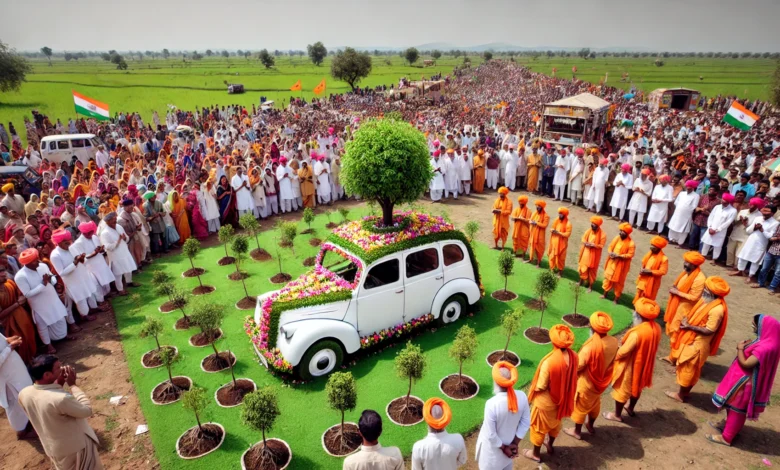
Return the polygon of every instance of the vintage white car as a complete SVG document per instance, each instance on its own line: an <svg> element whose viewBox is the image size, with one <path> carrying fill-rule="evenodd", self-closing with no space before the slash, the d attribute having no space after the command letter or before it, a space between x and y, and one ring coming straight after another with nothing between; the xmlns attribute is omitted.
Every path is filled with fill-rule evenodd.
<svg viewBox="0 0 780 470"><path fill-rule="evenodd" d="M269 368L308 379L326 375L340 367L345 356L387 340L397 338L433 321L445 324L457 321L482 296L476 260L465 236L439 217L413 212L403 212L395 215L399 221L393 232L378 232L371 230L376 222L371 218L352 222L337 228L322 245L313 269L279 290L266 293L258 298L254 319L248 319L247 330L262 361Z"/></svg>

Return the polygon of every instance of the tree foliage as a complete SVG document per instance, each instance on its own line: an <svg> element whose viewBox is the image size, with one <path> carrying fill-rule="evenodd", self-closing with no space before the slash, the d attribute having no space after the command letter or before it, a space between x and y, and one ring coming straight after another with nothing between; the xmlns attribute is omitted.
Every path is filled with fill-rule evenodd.
<svg viewBox="0 0 780 470"><path fill-rule="evenodd" d="M364 78L368 77L372 68L372 61L369 53L361 53L350 47L338 52L331 62L331 74L333 78L347 82L354 91L357 84Z"/></svg>
<svg viewBox="0 0 780 470"><path fill-rule="evenodd" d="M14 49L10 48L5 44L0 41L0 92L18 91L22 84L26 79L26 74L31 73L32 68L28 61L23 57L16 53Z"/></svg>
<svg viewBox="0 0 780 470"><path fill-rule="evenodd" d="M53 53L52 49L49 47L41 47L40 51L48 60L49 66L51 66L51 57Z"/></svg>
<svg viewBox="0 0 780 470"><path fill-rule="evenodd" d="M308 228L311 229L311 224L314 220L315 219L315 215L313 209L310 207L306 207L303 212L302 216L302 220L306 223Z"/></svg>
<svg viewBox="0 0 780 470"><path fill-rule="evenodd" d="M265 68L268 69L275 65L275 60L274 56L269 53L266 49L262 49L258 54L258 58Z"/></svg>
<svg viewBox="0 0 780 470"><path fill-rule="evenodd" d="M490 51L484 51L483 54L483 58L486 62L491 60L493 57L493 53Z"/></svg>
<svg viewBox="0 0 780 470"><path fill-rule="evenodd" d="M162 321L158 318L152 317L147 317L143 324L140 332L139 333L139 337L144 338L149 337L153 337L156 343L158 350L162 349L159 342L159 336L164 329L164 325Z"/></svg>
<svg viewBox="0 0 780 470"><path fill-rule="evenodd" d="M407 395L407 406L413 382L419 380L423 377L426 368L427 362L426 358L423 354L419 345L413 345L410 340L404 349L398 352L394 362L396 373L399 378L408 379L409 383Z"/></svg>
<svg viewBox="0 0 780 470"><path fill-rule="evenodd" d="M499 274L504 277L505 281L504 291L506 292L507 289L508 277L512 275L514 271L515 258L511 251L507 250L501 250L501 253L499 254L498 261Z"/></svg>
<svg viewBox="0 0 780 470"><path fill-rule="evenodd" d="M411 65L416 62L419 58L419 52L416 48L412 47L410 47L403 52L403 56L406 61Z"/></svg>
<svg viewBox="0 0 780 470"><path fill-rule="evenodd" d="M441 51L437 50L435 50L431 52L431 56L435 59L438 60L442 55Z"/></svg>
<svg viewBox="0 0 780 470"><path fill-rule="evenodd" d="M508 311L503 314L501 318L501 328L503 333L507 338L502 356L502 361L505 357L506 353L508 349L511 338L515 335L519 329L524 311L521 309L513 309L515 310Z"/></svg>
<svg viewBox="0 0 780 470"><path fill-rule="evenodd" d="M194 413L199 428L202 430L202 425L200 419L200 417L205 409L209 402L209 398L206 392L206 390L200 387L194 387L182 394L182 404L184 408Z"/></svg>
<svg viewBox="0 0 780 470"><path fill-rule="evenodd" d="M218 232L218 238L220 242L224 245L225 251L226 256L229 256L227 250L227 246L231 241L235 234L234 229L232 225L227 224L221 226Z"/></svg>
<svg viewBox="0 0 780 470"><path fill-rule="evenodd" d="M199 241L193 237L189 237L185 242L182 247L182 253L189 258L192 265L193 259L196 258L200 251L201 246ZM194 264L192 267L194 268Z"/></svg>
<svg viewBox="0 0 780 470"><path fill-rule="evenodd" d="M262 433L264 445L266 441L265 433L271 430L280 413L277 394L275 390L270 386L266 386L248 394L244 397L243 406L241 412L241 419L243 423L252 429Z"/></svg>
<svg viewBox="0 0 780 470"><path fill-rule="evenodd" d="M480 229L480 223L475 220L471 220L465 224L464 229L465 233L472 245L475 241L476 235Z"/></svg>
<svg viewBox="0 0 780 470"><path fill-rule="evenodd" d="M328 53L328 52L323 43L318 41L314 44L307 45L307 52L310 59L315 66L320 66L324 60Z"/></svg>
<svg viewBox="0 0 780 470"><path fill-rule="evenodd" d="M383 220L385 225L392 225L392 211L395 204L415 201L425 191L433 177L426 140L422 133L407 122L383 119L374 119L366 122L357 130L352 141L347 142L341 173L341 180L347 193L352 194L359 194L366 199L375 201L383 208Z"/></svg>
<svg viewBox="0 0 780 470"><path fill-rule="evenodd" d="M341 412L343 422L343 416L346 411L351 411L355 409L357 402L357 389L356 382L351 372L334 372L329 376L325 389L329 406L333 409Z"/></svg>
<svg viewBox="0 0 780 470"><path fill-rule="evenodd" d="M476 332L473 328L467 325L464 325L458 330L451 346L448 352L450 357L458 363L459 367L459 380L462 380L462 371L463 363L467 361L473 360L477 350L478 342Z"/></svg>
<svg viewBox="0 0 780 470"><path fill-rule="evenodd" d="M348 208L342 206L338 208L338 211L344 223L348 222L348 217L350 212Z"/></svg>
<svg viewBox="0 0 780 470"><path fill-rule="evenodd" d="M220 328L225 315L224 306L214 303L202 303L196 305L193 309L191 315L191 321L201 329L203 333L212 333L218 331Z"/></svg>
<svg viewBox="0 0 780 470"><path fill-rule="evenodd" d="M545 270L540 273L534 286L534 291L539 298L541 311L539 328L542 328L543 316L546 308L546 304L544 299L549 297L555 290L558 284L558 277L551 271Z"/></svg>

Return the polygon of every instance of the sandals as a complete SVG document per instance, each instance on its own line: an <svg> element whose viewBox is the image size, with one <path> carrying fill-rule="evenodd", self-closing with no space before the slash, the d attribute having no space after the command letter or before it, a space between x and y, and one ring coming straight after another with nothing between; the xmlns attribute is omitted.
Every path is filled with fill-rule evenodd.
<svg viewBox="0 0 780 470"><path fill-rule="evenodd" d="M730 447L732 445L722 440L722 437L717 437L714 435L710 434L706 434L706 439L711 442L717 444L726 446Z"/></svg>

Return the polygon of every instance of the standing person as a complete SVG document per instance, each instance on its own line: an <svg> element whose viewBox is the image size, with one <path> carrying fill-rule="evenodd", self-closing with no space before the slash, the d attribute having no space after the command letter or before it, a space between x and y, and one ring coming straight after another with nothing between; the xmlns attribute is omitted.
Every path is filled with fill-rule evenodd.
<svg viewBox="0 0 780 470"><path fill-rule="evenodd" d="M731 267L736 275L743 276L744 272L739 270L737 266L737 257L742 247L747 240L749 235L747 234L746 229L755 225L756 221L762 217L761 210L764 206L764 200L760 198L751 198L748 204L748 208L738 211L736 218L732 227L727 245L726 262L726 266Z"/></svg>
<svg viewBox="0 0 780 470"><path fill-rule="evenodd" d="M278 196L276 190L276 179L272 172L272 167L265 167L262 183L265 194L267 206L266 213L268 216L278 214Z"/></svg>
<svg viewBox="0 0 780 470"><path fill-rule="evenodd" d="M653 183L649 178L650 171L647 169L642 169L640 175L640 177L634 180L632 188L633 192L628 206L629 212L628 223L635 228L640 228L647 210L647 204L648 198L653 188ZM636 224L633 223L636 217Z"/></svg>
<svg viewBox="0 0 780 470"><path fill-rule="evenodd" d="M504 177L505 184L511 191L515 190L517 178L517 173L519 161L518 155L515 151L515 145L510 143L509 150L503 155L506 162L505 171L505 179Z"/></svg>
<svg viewBox="0 0 780 470"><path fill-rule="evenodd" d="M744 340L737 345L737 355L713 394L712 401L720 409L726 408L726 419L718 423L707 422L722 434L706 435L707 439L715 443L729 445L742 429L747 419L756 421L769 403L780 357L780 322L771 316L759 314L753 316L752 327L757 337L752 340Z"/></svg>
<svg viewBox="0 0 780 470"><path fill-rule="evenodd" d="M557 158L552 147L548 146L542 156L542 163L541 161L542 169L541 192L548 197L553 197L553 185L555 170L555 163Z"/></svg>
<svg viewBox="0 0 780 470"><path fill-rule="evenodd" d="M459 434L450 434L445 430L452 418L452 413L449 406L444 400L435 397L427 400L423 407L423 416L428 428L427 436L414 444L411 458L412 470L431 470L435 469L448 470L454 470L467 463L467 451L463 437Z"/></svg>
<svg viewBox="0 0 780 470"><path fill-rule="evenodd" d="M23 196L15 193L15 187L13 183L6 183L0 188L5 194L0 204L19 215L24 217L25 211L25 202Z"/></svg>
<svg viewBox="0 0 780 470"><path fill-rule="evenodd" d="M186 202L179 194L177 190L174 190L169 193L167 202L164 205L171 218L172 224L178 236L177 244L182 245L191 235L191 231L188 217L186 209ZM129 247L132 242L131 235L125 230ZM122 228L125 228L123 224Z"/></svg>
<svg viewBox="0 0 780 470"><path fill-rule="evenodd" d="M518 452L518 445L530 428L530 411L527 397L523 391L514 389L518 376L517 370L511 363L504 361L499 361L492 367L493 395L485 404L483 421L479 433L476 446L476 460L480 470L512 470L513 460Z"/></svg>
<svg viewBox="0 0 780 470"><path fill-rule="evenodd" d="M721 277L713 276L706 279L702 296L692 308L688 315L682 318L679 332L672 345L673 349L679 351L679 355L676 359L676 374L679 391L665 391L667 396L679 402L686 402L692 388L699 380L703 366L710 355L716 354L728 324L728 308L725 298L730 293L730 286Z"/></svg>
<svg viewBox="0 0 780 470"><path fill-rule="evenodd" d="M486 177L487 179L486 186L491 189L496 189L498 184L499 172L500 161L495 152L489 151L487 158L486 165Z"/></svg>
<svg viewBox="0 0 780 470"><path fill-rule="evenodd" d="M586 197L589 202L586 210L598 213L601 211L601 207L605 199L606 188L609 178L608 159L601 159L598 166L593 173L591 185Z"/></svg>
<svg viewBox="0 0 780 470"><path fill-rule="evenodd" d="M301 162L301 167L298 171L298 176L300 183L300 189L304 209L305 207L314 208L315 206L315 187L313 179L313 172L307 161ZM266 210L266 215L270 215L270 210Z"/></svg>
<svg viewBox="0 0 780 470"><path fill-rule="evenodd" d="M15 351L25 364L29 364L35 356L37 351L35 327L31 315L23 306L27 303L27 299L23 296L14 281L10 278L5 266L0 266L0 326L8 337L20 337L21 343L15 346Z"/></svg>
<svg viewBox="0 0 780 470"><path fill-rule="evenodd" d="M249 212L253 212L254 202L251 195L251 191L249 181L247 177L244 173L244 169L241 165L236 168L236 173L231 180L230 185L234 192L236 197L236 208L239 216Z"/></svg>
<svg viewBox="0 0 780 470"><path fill-rule="evenodd" d="M570 175L568 179L569 195L572 206L576 206L583 191L583 183L585 168L584 149L578 148L575 152L575 157L570 165L571 167Z"/></svg>
<svg viewBox="0 0 780 470"><path fill-rule="evenodd" d="M475 193L480 194L484 191L484 189L486 178L485 170L486 160L484 156L484 152L481 148L474 157L473 166L473 175L472 184Z"/></svg>
<svg viewBox="0 0 780 470"><path fill-rule="evenodd" d="M650 251L643 257L637 284L634 302L640 298L648 298L655 301L661 283L662 277L666 275L668 271L668 258L662 250L667 246L667 240L660 236L654 236L650 242Z"/></svg>
<svg viewBox="0 0 780 470"><path fill-rule="evenodd" d="M132 282L132 273L137 267L129 251L127 244L128 238L123 228L117 224L117 216L115 212L111 212L104 217L105 226L100 234L100 242L105 248L110 266L114 276L115 285L119 295L128 295L124 288L123 278L128 287L140 287L140 284Z"/></svg>
<svg viewBox="0 0 780 470"><path fill-rule="evenodd" d="M701 238L707 230L707 222L712 210L719 204L721 200L718 196L718 188L714 186L710 186L706 194L700 197L699 202L694 212L693 223L690 234L688 245L690 250L701 251Z"/></svg>
<svg viewBox="0 0 780 470"><path fill-rule="evenodd" d="M614 288L614 303L617 304L622 293L627 276L630 269L631 261L635 253L635 245L630 236L633 229L629 224L624 222L619 225L619 235L612 240L608 248L608 257L605 264L605 268L604 281L602 287L604 292L601 298L606 299L608 292Z"/></svg>
<svg viewBox="0 0 780 470"><path fill-rule="evenodd" d="M647 222L647 227L650 233L662 234L668 216L669 204L674 200L672 187L669 183L671 179L668 175L660 175L659 180L660 184L656 185L652 192L651 199L651 204L648 215ZM656 224L658 224L657 231L655 229Z"/></svg>
<svg viewBox="0 0 780 470"><path fill-rule="evenodd" d="M624 213L628 202L628 198L629 188L632 187L633 178L630 172L631 167L628 163L621 165L621 172L615 176L613 182L614 190L610 204L612 212L612 219L623 220ZM615 217L617 213L619 217Z"/></svg>
<svg viewBox="0 0 780 470"><path fill-rule="evenodd" d="M23 339L19 336L13 336L7 337L0 333L0 405L4 410L12 429L16 432L17 440L32 438L36 435L24 410L20 405L18 399L20 391L33 384L24 362L17 351L23 344Z"/></svg>
<svg viewBox="0 0 780 470"><path fill-rule="evenodd" d="M82 318L88 321L92 321L96 318L90 314L90 310L96 311L98 307L96 296L97 286L85 265L86 259L86 253L75 256L69 251L72 241L72 237L69 231L63 229L59 229L53 233L52 239L57 246L51 252L51 262L65 285L66 292L71 301L76 304L77 309Z"/></svg>
<svg viewBox="0 0 780 470"><path fill-rule="evenodd" d="M727 232L728 227L731 225L737 214L737 210L730 204L734 201L734 195L725 192L722 196L722 204L715 206L712 210L707 220L707 229L703 234L701 238L702 245L701 250L702 255L707 256L711 248L713 248L712 260L712 264L715 265L715 261L719 258L721 251Z"/></svg>
<svg viewBox="0 0 780 470"><path fill-rule="evenodd" d="M203 186L202 184L200 191L202 200L205 201L203 212L203 216L206 220L208 225L208 230L209 234L218 232L220 225L220 218L219 205L216 198L216 188L213 181L210 177Z"/></svg>
<svg viewBox="0 0 780 470"><path fill-rule="evenodd" d="M524 257L528 249L530 234L530 221L531 211L527 206L528 196L521 194L518 198L518 207L514 209L511 215L513 223L513 232L512 236L513 244L513 251L516 256Z"/></svg>
<svg viewBox="0 0 780 470"><path fill-rule="evenodd" d="M141 262L145 259L146 251L141 240L141 228L136 222L133 216L134 205L134 201L130 199L124 199L122 202L122 209L118 218L118 223L124 228L129 240L128 246L136 265L141 266Z"/></svg>
<svg viewBox="0 0 780 470"><path fill-rule="evenodd" d="M526 449L522 454L527 458L536 462L541 462L541 446L545 444L548 454L552 455L554 451L554 442L562 428L562 420L570 416L574 409L574 401L577 385L578 358L576 353L570 349L574 342L574 334L566 325L554 325L548 332L554 349L540 361L529 389L529 403L533 404L530 428L530 440L533 445L533 449Z"/></svg>
<svg viewBox="0 0 780 470"><path fill-rule="evenodd" d="M256 219L263 219L267 217L265 192L262 183L262 174L259 166L254 166L251 171L249 179L251 191L254 203L254 210L253 214Z"/></svg>
<svg viewBox="0 0 780 470"><path fill-rule="evenodd" d="M332 161L330 174L331 178L332 200L337 201L342 199L344 195L344 191L343 186L340 179L341 161L339 155L335 155ZM299 195L298 197L299 201L301 198Z"/></svg>
<svg viewBox="0 0 780 470"><path fill-rule="evenodd" d="M162 253L167 253L169 249L166 233L166 226L164 220L165 210L162 203L156 200L156 195L153 191L148 191L142 196L145 201L144 206L144 216L150 227L150 246L152 254L158 257ZM105 282L101 279L99 283L105 286Z"/></svg>
<svg viewBox="0 0 780 470"><path fill-rule="evenodd" d="M694 213L699 203L700 196L694 191L698 184L695 180L690 180L685 183L685 190L680 192L677 196L674 202L674 212L668 226L669 228L669 241L673 244L683 247L685 241L693 225Z"/></svg>
<svg viewBox="0 0 780 470"><path fill-rule="evenodd" d="M745 272L749 262L751 265L746 282L750 282L757 275L761 262L765 255L771 238L773 237L780 224L773 216L776 212L777 208L773 206L761 208L761 214L763 218L759 218L755 220L753 225L746 228L746 232L749 237L738 253L737 272L730 275L734 276Z"/></svg>
<svg viewBox="0 0 780 470"><path fill-rule="evenodd" d="M539 145L537 141L532 144L532 150L528 157L527 170L527 190L532 193L537 193L539 188L539 170L542 164L542 158L539 152Z"/></svg>
<svg viewBox="0 0 780 470"><path fill-rule="evenodd" d="M508 237L509 227L509 218L512 211L512 203L507 197L509 191L505 186L498 189L499 196L494 203L492 212L493 214L493 224L494 246L495 249L499 249L498 242L500 239L503 245L499 248L503 251Z"/></svg>
<svg viewBox="0 0 780 470"><path fill-rule="evenodd" d="M703 292L706 277L699 267L706 261L704 257L696 251L689 251L683 257L684 261L683 270L678 276L669 291L669 297L664 318L666 325L665 330L670 339L670 344L674 344L681 325L682 318L687 316L691 309L699 300ZM671 348L669 357L662 358L662 360L673 365L675 364L680 352Z"/></svg>
<svg viewBox="0 0 780 470"><path fill-rule="evenodd" d="M613 326L613 322L610 316L605 312L597 311L591 315L590 322L591 336L585 341L578 354L578 374L576 391L571 418L576 427L563 429L564 433L578 440L582 439L582 428L584 424L591 435L595 434L594 424L601 412L601 395L611 383L615 358L618 350L618 340L608 334Z"/></svg>
<svg viewBox="0 0 780 470"><path fill-rule="evenodd" d="M599 216L595 215L590 218L590 229L586 231L581 240L582 243L579 254L578 269L580 280L579 282L582 286L583 282L588 283L588 293L592 292L593 285L596 279L601 257L603 247L606 245L606 233L600 228L604 220Z"/></svg>
<svg viewBox="0 0 780 470"><path fill-rule="evenodd" d="M660 312L660 307L651 299L641 298L634 304L634 327L628 330L620 342L621 345L616 355L612 381L613 390L611 395L615 400L615 411L604 413L604 418L610 421L623 422L622 412L627 402L626 412L631 417L635 417L635 407L644 388L651 387L657 350L661 337L660 327L655 321Z"/></svg>
<svg viewBox="0 0 780 470"><path fill-rule="evenodd" d="M331 205L330 198L331 192L329 168L324 160L324 155L316 155L312 157L316 162L313 169L317 182L317 191L319 203L325 205L323 204Z"/></svg>
<svg viewBox="0 0 780 470"><path fill-rule="evenodd" d="M524 262L531 263L536 257L536 263L538 269L540 267L541 259L544 255L546 239L546 229L549 224L549 214L545 211L546 203L544 200L538 199L535 202L536 211L531 216L530 224L529 245L529 258Z"/></svg>
<svg viewBox="0 0 780 470"><path fill-rule="evenodd" d="M280 208L282 213L291 212L297 209L297 203L292 188L293 171L287 165L287 157L281 157L275 174L279 187L279 199ZM328 187L328 191L330 192L330 187Z"/></svg>
<svg viewBox="0 0 780 470"><path fill-rule="evenodd" d="M548 260L550 268L554 273L557 269L558 277L561 278L565 265L568 244L568 240L572 232L572 225L568 218L569 212L568 208L560 207L558 210L558 217L553 223L553 227L551 231L550 244L548 252Z"/></svg>
<svg viewBox="0 0 780 470"><path fill-rule="evenodd" d="M459 186L459 177L455 160L454 159L454 149L448 149L443 163L445 170L445 190L444 197L449 198L451 194L455 200L458 198Z"/></svg>
<svg viewBox="0 0 780 470"><path fill-rule="evenodd" d="M472 170L471 166L472 164L469 160L468 148L464 146L462 154L462 158L456 156L457 163L456 168L460 184L460 191L468 197L470 194L472 182Z"/></svg>
<svg viewBox="0 0 780 470"><path fill-rule="evenodd" d="M764 257L763 264L756 283L751 285L752 288L760 288L765 286L768 280L769 282L768 288L770 296L776 294L780 285L780 224L770 239L770 244ZM774 275L771 274L774 269Z"/></svg>
<svg viewBox="0 0 780 470"><path fill-rule="evenodd" d="M82 255L85 255L87 269L95 282L97 287L95 294L98 303L104 303L104 297L110 293L111 289L110 285L115 279L110 267L108 264L104 255L105 250L96 234L96 226L94 222L81 223L78 228L81 233L77 240L70 245L69 250L74 257Z"/></svg>
<svg viewBox="0 0 780 470"><path fill-rule="evenodd" d="M32 310L33 320L36 325L41 341L46 348L47 353L57 352L50 342L67 338L69 326L74 333L81 330L76 326L70 311L66 309L54 287L57 282L56 276L51 273L47 265L39 262L39 255L36 249L32 248L23 251L19 258L23 266L15 276L15 282L28 302Z"/></svg>
<svg viewBox="0 0 780 470"><path fill-rule="evenodd" d="M359 452L346 457L343 464L343 470L404 470L404 461L401 452L397 447L383 447L379 444L378 440L382 433L382 420L380 415L372 410L363 410L358 423L359 432L362 439L362 444Z"/></svg>
<svg viewBox="0 0 780 470"><path fill-rule="evenodd" d="M444 170L445 171L443 163L440 159L440 155L438 150L434 151L432 159L430 161L433 173L433 177L430 183L430 195L432 202L439 202L445 189Z"/></svg>
<svg viewBox="0 0 780 470"><path fill-rule="evenodd" d="M19 395L19 402L29 418L40 439L42 445L56 470L103 470L99 455L99 440L86 420L93 415L91 404L87 396L77 385L77 375L72 366L63 366L56 356L47 355L36 357L29 371L35 384L22 390ZM63 387L66 383L70 388L70 393L66 392Z"/></svg>
<svg viewBox="0 0 780 470"><path fill-rule="evenodd" d="M564 193L567 183L567 176L569 169L569 160L565 147L560 149L560 154L556 155L554 175L552 181L555 200L563 201ZM583 152L583 148L578 148L579 152Z"/></svg>

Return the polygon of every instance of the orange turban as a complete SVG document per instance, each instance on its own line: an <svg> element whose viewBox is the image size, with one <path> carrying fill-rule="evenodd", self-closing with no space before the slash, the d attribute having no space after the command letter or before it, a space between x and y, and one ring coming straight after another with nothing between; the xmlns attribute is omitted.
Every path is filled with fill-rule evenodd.
<svg viewBox="0 0 780 470"><path fill-rule="evenodd" d="M508 402L508 410L513 413L517 413L518 409L517 397L513 388L518 379L518 374L514 365L506 361L499 361L492 367L492 377L495 383L499 386L506 389ZM510 374L510 378L506 378L501 375L500 371L502 368L507 369Z"/></svg>
<svg viewBox="0 0 780 470"><path fill-rule="evenodd" d="M625 222L624 222L619 225L619 230L623 231L627 234L629 235L632 233L633 229L631 225Z"/></svg>
<svg viewBox="0 0 780 470"><path fill-rule="evenodd" d="M640 298L634 303L635 310L639 315L645 319L650 320L654 320L658 316L660 312L660 308L656 302L650 299L646 298Z"/></svg>
<svg viewBox="0 0 780 470"><path fill-rule="evenodd" d="M688 251L683 255L684 261L692 264L696 266L700 266L705 262L706 258L696 251Z"/></svg>
<svg viewBox="0 0 780 470"><path fill-rule="evenodd" d="M594 331L600 334L607 334L613 327L613 321L610 316L606 313L602 311L597 311L592 314L590 318L590 324Z"/></svg>
<svg viewBox="0 0 780 470"><path fill-rule="evenodd" d="M423 409L423 417L426 423L432 428L436 430L442 430L449 424L452 418L451 410L448 404L444 400L437 397L429 398L424 404ZM433 407L439 405L442 410L442 416L438 419L433 417L431 413Z"/></svg>
<svg viewBox="0 0 780 470"><path fill-rule="evenodd" d="M484 156L484 152L481 148L478 152L478 155L482 156L483 154Z"/></svg>
<svg viewBox="0 0 780 470"><path fill-rule="evenodd" d="M575 337L573 333L569 327L561 324L553 326L549 331L549 335L553 345L558 348L563 349L569 348L573 345Z"/></svg>
<svg viewBox="0 0 780 470"><path fill-rule="evenodd" d="M518 198L518 202L521 204L523 204L527 203L528 199L528 196L524 195L520 195Z"/></svg>
<svg viewBox="0 0 780 470"><path fill-rule="evenodd" d="M39 259L39 254L37 250L33 248L30 248L23 251L19 256L19 260L22 265L26 265L35 261Z"/></svg>
<svg viewBox="0 0 780 470"><path fill-rule="evenodd" d="M501 194L505 195L509 193L509 189L503 186L498 189L498 193Z"/></svg>
<svg viewBox="0 0 780 470"><path fill-rule="evenodd" d="M558 212L560 214L562 214L567 217L569 214L569 209L565 207L559 207Z"/></svg>
<svg viewBox="0 0 780 470"><path fill-rule="evenodd" d="M603 223L603 218L599 216L593 216L590 218L590 222L600 227Z"/></svg>
<svg viewBox="0 0 780 470"><path fill-rule="evenodd" d="M541 206L543 209L546 208L546 201L539 199L538 199L533 203L537 206Z"/></svg>
<svg viewBox="0 0 780 470"><path fill-rule="evenodd" d="M723 297L727 296L730 292L730 287L728 283L722 278L718 276L710 276L705 281L705 287L711 292L715 295L719 297Z"/></svg>
<svg viewBox="0 0 780 470"><path fill-rule="evenodd" d="M661 249L665 248L667 246L668 242L666 239L660 236L655 236L650 240L651 245Z"/></svg>

